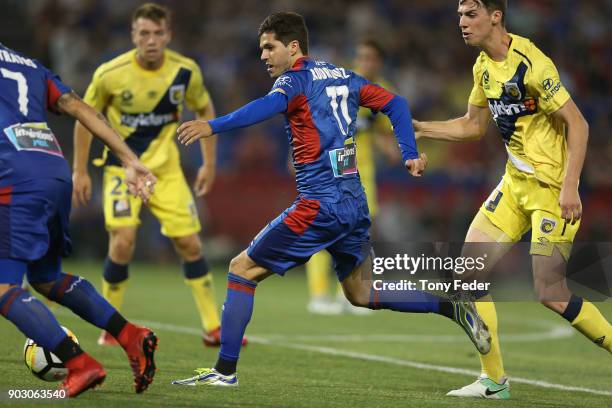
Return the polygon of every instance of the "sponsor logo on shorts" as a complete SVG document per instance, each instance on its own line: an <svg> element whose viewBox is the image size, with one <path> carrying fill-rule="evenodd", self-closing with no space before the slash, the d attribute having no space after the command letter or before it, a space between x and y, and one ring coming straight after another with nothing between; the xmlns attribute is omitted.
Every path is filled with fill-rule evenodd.
<svg viewBox="0 0 612 408"><path fill-rule="evenodd" d="M494 199L490 199L487 204L485 208L490 212L494 212L500 201L503 196L503 192L499 191L498 190L497 194Z"/></svg>
<svg viewBox="0 0 612 408"><path fill-rule="evenodd" d="M127 217L131 216L131 208L130 201L127 199L119 199L117 200L113 200L113 216L116 217Z"/></svg>
<svg viewBox="0 0 612 408"><path fill-rule="evenodd" d="M556 221L547 218L543 218L541 222L540 229L542 233L547 234L548 234L552 233L556 225Z"/></svg>

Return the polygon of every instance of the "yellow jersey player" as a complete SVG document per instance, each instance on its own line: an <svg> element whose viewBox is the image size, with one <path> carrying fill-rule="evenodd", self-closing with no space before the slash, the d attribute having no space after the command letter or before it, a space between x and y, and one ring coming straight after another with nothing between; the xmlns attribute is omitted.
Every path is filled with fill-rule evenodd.
<svg viewBox="0 0 612 408"><path fill-rule="evenodd" d="M479 139L484 135L490 116L496 122L508 153L505 173L500 183L480 208L467 233L464 254L474 248L475 243L499 243L493 252L487 246L489 265L493 265L525 233L531 229L531 252L535 288L542 304L564 317L572 326L597 345L612 353L612 326L592 303L571 293L566 284L565 271L572 243L579 227L582 209L577 187L585 156L589 126L560 80L555 64L528 39L507 32L505 26L507 0L461 0L458 7L459 23L465 43L482 49L473 67L474 85L470 95L467 114L462 118L441 122L414 122L417 137L459 142ZM490 298L488 294L477 305L479 313L488 325L492 340L490 353L481 356L482 374L477 381L460 389L449 392L451 396L505 399L510 397L509 383L504 372L497 334L497 314Z"/></svg>
<svg viewBox="0 0 612 408"><path fill-rule="evenodd" d="M158 178L156 193L150 200L149 207L154 216L160 221L162 234L170 238L183 263L185 282L190 287L198 309L204 330L203 341L207 346L218 346L220 341L220 320L208 266L202 255L202 245L198 233L201 227L193 197L181 169L178 148L173 140L183 103L201 119L212 119L215 115L213 104L205 87L200 69L194 61L166 48L171 38L171 16L165 7L150 2L137 8L132 17L132 38L135 48L100 66L95 72L84 99L88 103L106 114L111 124L122 136L130 147ZM105 225L109 235L109 251L104 265L103 294L118 310L122 305L128 279L128 266L132 259L142 203L140 199L128 193L125 183L125 175L114 154L105 149L103 157L96 163L104 166L103 191ZM91 198L91 182L87 168L92 135L78 123L75 128L74 185L74 202L84 204ZM198 172L194 188L197 196L204 196L211 188L215 177L216 155L216 139L212 138L200 144L205 162ZM113 344L112 338L103 331L98 344Z"/></svg>
<svg viewBox="0 0 612 408"><path fill-rule="evenodd" d="M360 107L358 112L355 139L358 146L357 153L357 160L360 178L366 194L371 218L375 219L378 209L376 181L375 149L379 150L392 162L399 162L400 158L397 152L396 143L393 142L393 134L389 120L385 115L373 112L368 108ZM352 306L346 299L339 286L337 301L330 300L329 295L331 267L331 256L326 252L319 252L312 256L306 267L310 298L307 308L309 312L316 314L330 315L339 314L345 311L359 315L370 314L371 310ZM364 38L357 44L355 60L355 72L386 89L393 89L386 80L381 77L384 64L385 52L381 44L372 38Z"/></svg>

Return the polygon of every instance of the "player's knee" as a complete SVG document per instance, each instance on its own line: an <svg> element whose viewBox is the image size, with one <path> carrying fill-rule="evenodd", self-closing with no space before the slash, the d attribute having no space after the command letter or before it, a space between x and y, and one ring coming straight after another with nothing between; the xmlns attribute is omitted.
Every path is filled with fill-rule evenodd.
<svg viewBox="0 0 612 408"><path fill-rule="evenodd" d="M198 236L194 234L190 236L184 237L173 238L174 245L178 253L181 257L187 261L193 261L199 259L202 255L202 245L200 240Z"/></svg>
<svg viewBox="0 0 612 408"><path fill-rule="evenodd" d="M33 288L39 293L46 297L49 297L49 295L55 283L55 281L51 282L41 283L30 283Z"/></svg>
<svg viewBox="0 0 612 408"><path fill-rule="evenodd" d="M355 295L350 295L348 298L349 302L354 306L358 307L362 307L366 308L369 307L369 296L359 293L361 294Z"/></svg>
<svg viewBox="0 0 612 408"><path fill-rule="evenodd" d="M247 270L246 264L243 253L242 253L234 257L230 262L229 271L234 274L240 276L244 277L245 274Z"/></svg>
<svg viewBox="0 0 612 408"><path fill-rule="evenodd" d="M133 254L135 246L135 237L130 234L121 233L115 232L111 232L110 244L110 248L111 258L115 261L119 263L129 263Z"/></svg>
<svg viewBox="0 0 612 408"><path fill-rule="evenodd" d="M1 299L3 295L11 289L16 287L20 287L19 285L5 284L0 284L0 297Z"/></svg>
<svg viewBox="0 0 612 408"><path fill-rule="evenodd" d="M367 292L361 288L352 288L347 291L345 289L345 295L347 299L353 306L360 307L369 307L370 299L369 292Z"/></svg>

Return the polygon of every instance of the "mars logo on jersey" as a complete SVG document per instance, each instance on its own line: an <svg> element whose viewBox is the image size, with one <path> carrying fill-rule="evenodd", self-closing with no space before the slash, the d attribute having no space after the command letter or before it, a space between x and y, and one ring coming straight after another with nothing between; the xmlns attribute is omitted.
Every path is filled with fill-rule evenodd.
<svg viewBox="0 0 612 408"><path fill-rule="evenodd" d="M540 229L542 233L548 234L552 233L556 225L556 221L551 219L543 218L541 222Z"/></svg>
<svg viewBox="0 0 612 408"><path fill-rule="evenodd" d="M179 85L175 85L171 86L169 90L169 94L170 102L175 105L178 105L182 103L184 99L185 93L185 85L181 84Z"/></svg>

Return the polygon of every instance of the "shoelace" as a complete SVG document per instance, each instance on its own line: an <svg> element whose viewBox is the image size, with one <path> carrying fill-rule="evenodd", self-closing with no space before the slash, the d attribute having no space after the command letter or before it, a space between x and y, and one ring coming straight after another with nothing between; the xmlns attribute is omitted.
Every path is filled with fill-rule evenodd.
<svg viewBox="0 0 612 408"><path fill-rule="evenodd" d="M197 374L198 376L203 375L203 374L211 371L211 369L207 368L198 368L194 370Z"/></svg>

